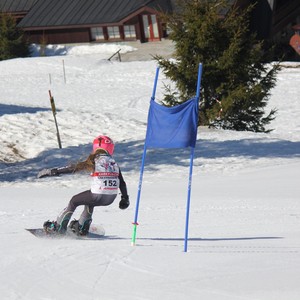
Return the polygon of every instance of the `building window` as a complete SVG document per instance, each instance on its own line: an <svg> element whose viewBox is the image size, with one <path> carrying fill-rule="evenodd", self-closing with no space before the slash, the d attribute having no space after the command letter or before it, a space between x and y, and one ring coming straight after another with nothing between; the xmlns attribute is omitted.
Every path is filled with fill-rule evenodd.
<svg viewBox="0 0 300 300"><path fill-rule="evenodd" d="M103 31L103 28L101 27L93 27L95 28L91 28L91 32L92 40L103 40L105 39Z"/></svg>
<svg viewBox="0 0 300 300"><path fill-rule="evenodd" d="M135 27L134 25L125 25L124 28L124 34L125 38L136 38L136 34Z"/></svg>
<svg viewBox="0 0 300 300"><path fill-rule="evenodd" d="M148 17L148 15L143 15L143 19L144 31L145 38L148 39L150 36L150 27Z"/></svg>
<svg viewBox="0 0 300 300"><path fill-rule="evenodd" d="M108 28L107 26L108 36L111 39L119 39L120 37L120 31L118 26L109 26Z"/></svg>
<svg viewBox="0 0 300 300"><path fill-rule="evenodd" d="M153 37L155 38L159 38L159 34L157 20L156 15L151 15L151 20L153 33Z"/></svg>

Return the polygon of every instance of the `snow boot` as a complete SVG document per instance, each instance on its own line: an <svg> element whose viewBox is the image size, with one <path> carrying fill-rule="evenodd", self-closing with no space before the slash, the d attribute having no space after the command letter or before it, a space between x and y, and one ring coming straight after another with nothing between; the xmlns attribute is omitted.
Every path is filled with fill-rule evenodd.
<svg viewBox="0 0 300 300"><path fill-rule="evenodd" d="M49 221L44 222L43 227L44 231L48 234L60 234L62 235L66 233L67 223L68 225L68 220L64 220L62 224L61 225L56 222L58 221L51 221L47 220Z"/></svg>
<svg viewBox="0 0 300 300"><path fill-rule="evenodd" d="M44 222L43 227L44 231L48 234L53 234L57 233L58 225L56 221L51 221L47 220L49 221Z"/></svg>
<svg viewBox="0 0 300 300"><path fill-rule="evenodd" d="M56 222L57 224L57 232L60 234L64 234L66 233L69 221L73 213L73 212L68 211L65 209L62 214L58 217Z"/></svg>
<svg viewBox="0 0 300 300"><path fill-rule="evenodd" d="M81 236L85 236L87 235L89 231L90 225L92 221L91 219L84 221L86 222L82 225L80 225L78 220L75 219L71 221L69 227L76 235Z"/></svg>

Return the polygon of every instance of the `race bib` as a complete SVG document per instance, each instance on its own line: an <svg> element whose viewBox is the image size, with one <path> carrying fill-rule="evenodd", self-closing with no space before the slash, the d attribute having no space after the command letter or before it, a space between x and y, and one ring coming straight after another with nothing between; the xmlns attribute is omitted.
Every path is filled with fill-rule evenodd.
<svg viewBox="0 0 300 300"><path fill-rule="evenodd" d="M101 156L95 159L95 171L92 175L92 180L91 189L92 193L103 194L117 194L119 187L119 168L117 164L113 158L109 156Z"/></svg>

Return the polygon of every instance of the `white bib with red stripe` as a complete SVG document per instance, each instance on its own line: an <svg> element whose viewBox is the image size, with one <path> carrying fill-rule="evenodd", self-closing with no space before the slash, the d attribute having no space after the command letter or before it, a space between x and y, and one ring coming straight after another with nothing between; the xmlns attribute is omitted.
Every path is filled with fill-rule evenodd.
<svg viewBox="0 0 300 300"><path fill-rule="evenodd" d="M91 174L92 178L91 185L91 192L98 194L108 194L113 195L118 194L119 184L119 166L111 156L107 155L101 155L95 158L95 171Z"/></svg>

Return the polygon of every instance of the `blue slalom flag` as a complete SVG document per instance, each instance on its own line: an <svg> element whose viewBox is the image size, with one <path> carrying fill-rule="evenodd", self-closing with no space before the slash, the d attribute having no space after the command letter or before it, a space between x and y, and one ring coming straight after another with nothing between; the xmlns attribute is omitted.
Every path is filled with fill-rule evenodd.
<svg viewBox="0 0 300 300"><path fill-rule="evenodd" d="M132 238L132 245L135 245L138 220L138 216L142 185L145 161L147 148L182 148L191 147L189 180L188 181L188 190L186 216L185 239L184 252L187 252L190 204L192 179L193 160L197 134L199 97L200 95L200 86L202 74L202 64L199 64L196 97L189 100L177 106L171 107L166 107L154 102L159 72L159 68L157 68L148 116L148 120L146 136L141 166L134 221L133 223L134 227Z"/></svg>
<svg viewBox="0 0 300 300"><path fill-rule="evenodd" d="M150 148L178 148L195 147L197 134L198 112L198 98L195 97L179 105L171 107L167 107L159 104L152 100L150 102L150 106L148 116L148 124L146 138L146 145Z"/></svg>

